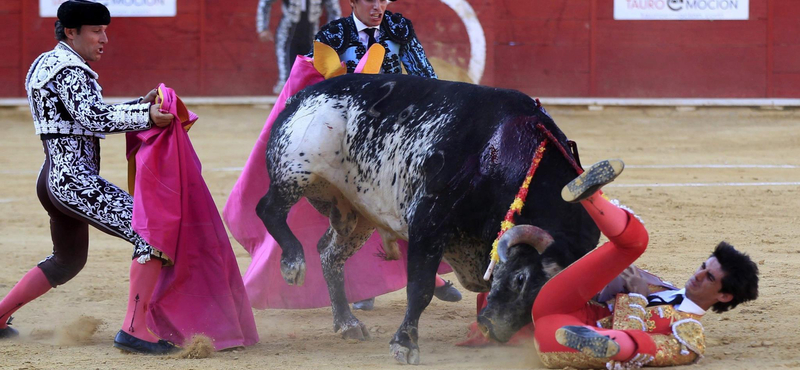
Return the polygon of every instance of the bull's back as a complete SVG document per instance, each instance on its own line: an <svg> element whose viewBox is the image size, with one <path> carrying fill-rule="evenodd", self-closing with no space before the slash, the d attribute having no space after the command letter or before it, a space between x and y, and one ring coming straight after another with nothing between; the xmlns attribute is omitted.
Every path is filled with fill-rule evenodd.
<svg viewBox="0 0 800 370"><path fill-rule="evenodd" d="M509 117L531 114L535 106L530 98L518 92L483 87L475 85L400 75L362 75L352 74L325 81L310 87L295 95L276 123L269 147L282 148L273 153L273 167L282 167L289 172L303 174L308 171L315 177L333 185L363 214L407 238L407 220L412 219L418 199L427 194L426 181L431 175L430 158L445 157L447 167L459 167L468 155L479 152L499 124Z"/></svg>

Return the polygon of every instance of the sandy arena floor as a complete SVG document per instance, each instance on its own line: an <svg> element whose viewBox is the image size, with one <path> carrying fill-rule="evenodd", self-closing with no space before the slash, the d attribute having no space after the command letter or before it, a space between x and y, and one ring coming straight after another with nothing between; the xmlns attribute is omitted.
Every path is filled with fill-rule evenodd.
<svg viewBox="0 0 800 370"><path fill-rule="evenodd" d="M578 141L584 165L606 157L622 157L629 166L609 192L642 215L650 232L650 247L638 264L681 286L721 239L749 252L762 272L760 299L724 315L709 313L704 320L708 339L707 355L697 367L712 369L800 368L800 296L792 288L800 285L800 232L797 227L800 204L800 111L706 108L682 113L672 108L636 109L615 108L602 111L556 108L549 111L568 136ZM388 352L388 343L405 311L405 290L379 297L374 311L357 314L372 330L374 339L364 342L345 341L332 331L331 309L255 311L261 342L250 348L221 352L204 359L171 359L125 355L111 346L114 334L121 325L127 292L131 245L92 229L90 260L80 275L66 285L55 289L17 312L14 324L22 333L20 340L0 342L0 369L42 369L65 368L96 369L158 368L181 369L284 369L397 368ZM0 296L4 296L24 273L51 252L47 218L36 197L33 185L43 158L41 143L34 134L29 112L25 109L0 109L0 179ZM542 367L532 347L470 349L455 347L474 318L475 293L465 292L465 300L455 304L434 300L420 319L421 367L438 369L529 368ZM193 107L201 118L190 133L204 166L206 179L220 210L269 112L268 107ZM103 175L114 183L125 184L124 140L120 135L109 137L103 144ZM242 272L251 261L247 253L231 238Z"/></svg>

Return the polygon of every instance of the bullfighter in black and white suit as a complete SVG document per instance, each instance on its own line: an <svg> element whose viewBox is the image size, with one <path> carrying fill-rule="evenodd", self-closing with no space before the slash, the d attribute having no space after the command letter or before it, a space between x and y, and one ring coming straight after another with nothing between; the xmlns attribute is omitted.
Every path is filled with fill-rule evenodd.
<svg viewBox="0 0 800 370"><path fill-rule="evenodd" d="M283 0L282 9L282 16L277 29L275 38L269 30L271 7L275 0L259 0L257 13L256 26L259 37L263 42L275 39L275 44L279 75L273 93L279 93L288 77L296 56L307 53L312 47L313 35L319 30L319 21L324 5L326 14L326 20L332 20L341 17L341 9L338 0Z"/></svg>

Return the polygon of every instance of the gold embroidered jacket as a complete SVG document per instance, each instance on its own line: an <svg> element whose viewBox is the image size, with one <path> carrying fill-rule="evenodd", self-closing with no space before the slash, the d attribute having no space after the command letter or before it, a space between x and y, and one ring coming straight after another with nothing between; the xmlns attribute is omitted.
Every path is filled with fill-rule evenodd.
<svg viewBox="0 0 800 370"><path fill-rule="evenodd" d="M703 327L699 320L700 315L679 311L670 305L647 307L648 301L644 296L634 293L619 293L613 303L612 315L598 321L597 326L602 328L628 331L638 344L637 354L628 362L622 363L601 358L593 358L578 352L565 352L539 353L543 364L550 368L570 367L575 368L635 368L645 366L653 366L657 367L685 365L697 362L705 351L705 340Z"/></svg>

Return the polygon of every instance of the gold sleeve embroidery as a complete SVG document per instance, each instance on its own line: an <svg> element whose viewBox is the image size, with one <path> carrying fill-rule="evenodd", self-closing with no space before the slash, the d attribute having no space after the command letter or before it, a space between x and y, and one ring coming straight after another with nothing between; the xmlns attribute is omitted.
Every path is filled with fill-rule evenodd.
<svg viewBox="0 0 800 370"><path fill-rule="evenodd" d="M644 319L646 312L647 300L644 296L634 293L628 294L618 294L613 313L613 329L618 330L647 330Z"/></svg>
<svg viewBox="0 0 800 370"><path fill-rule="evenodd" d="M700 360L705 350L705 339L702 325L697 320L691 319L685 319L675 323L672 327L673 331L673 335L657 334L650 334L656 345L656 353L655 360L648 365L650 366L668 366L692 364Z"/></svg>

